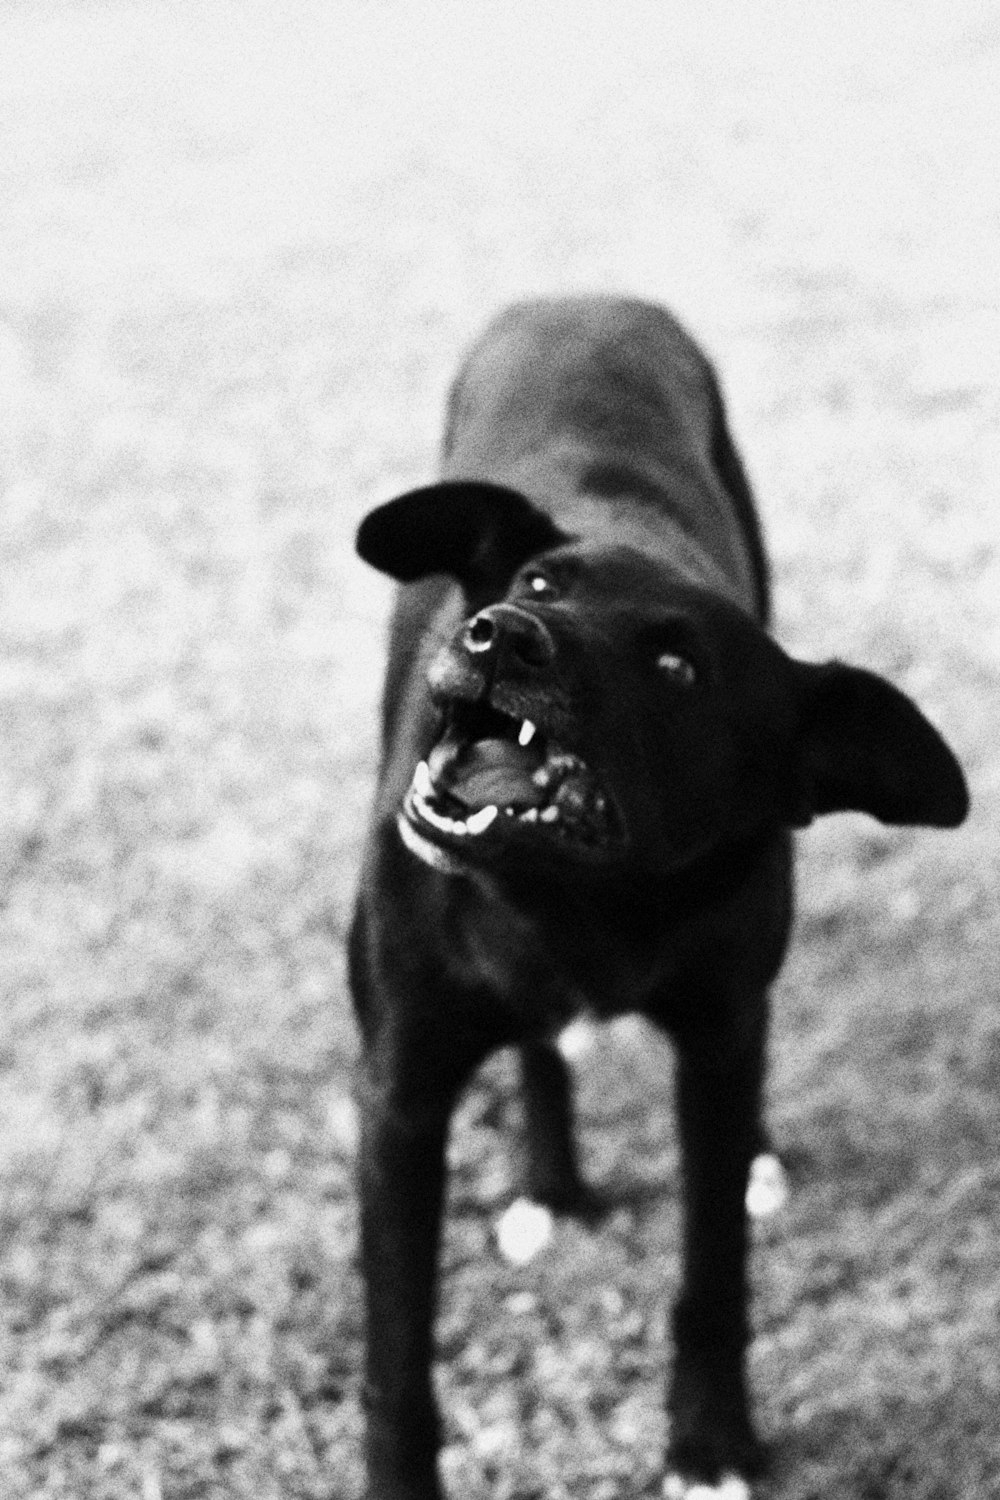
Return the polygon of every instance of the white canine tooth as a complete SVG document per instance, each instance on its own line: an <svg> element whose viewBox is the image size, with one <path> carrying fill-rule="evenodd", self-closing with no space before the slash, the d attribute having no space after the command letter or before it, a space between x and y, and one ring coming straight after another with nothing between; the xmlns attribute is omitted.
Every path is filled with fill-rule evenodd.
<svg viewBox="0 0 1000 1500"><path fill-rule="evenodd" d="M558 808L554 805L548 805L538 814L540 821L549 824L557 821L559 814Z"/></svg>
<svg viewBox="0 0 1000 1500"><path fill-rule="evenodd" d="M530 807L519 815L519 821L531 823L538 821L539 812L537 807Z"/></svg>
<svg viewBox="0 0 1000 1500"><path fill-rule="evenodd" d="M417 796L427 799L433 795L434 789L427 762L421 760L416 767L412 784L414 792Z"/></svg>
<svg viewBox="0 0 1000 1500"><path fill-rule="evenodd" d="M468 833L474 835L482 834L496 819L499 811L496 805L490 804L481 809L466 820L465 827Z"/></svg>
<svg viewBox="0 0 1000 1500"><path fill-rule="evenodd" d="M536 727L534 723L528 719L524 719L521 726L518 737L518 744L522 747L526 747L530 744L536 733Z"/></svg>

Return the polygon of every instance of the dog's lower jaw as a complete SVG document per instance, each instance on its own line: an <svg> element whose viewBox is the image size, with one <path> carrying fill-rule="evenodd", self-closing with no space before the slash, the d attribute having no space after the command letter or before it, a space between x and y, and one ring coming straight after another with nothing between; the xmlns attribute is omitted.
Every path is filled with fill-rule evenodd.
<svg viewBox="0 0 1000 1500"><path fill-rule="evenodd" d="M463 861L441 846L433 843L417 831L401 810L396 817L397 828L404 846L426 865L440 873L452 876L464 874L466 866Z"/></svg>

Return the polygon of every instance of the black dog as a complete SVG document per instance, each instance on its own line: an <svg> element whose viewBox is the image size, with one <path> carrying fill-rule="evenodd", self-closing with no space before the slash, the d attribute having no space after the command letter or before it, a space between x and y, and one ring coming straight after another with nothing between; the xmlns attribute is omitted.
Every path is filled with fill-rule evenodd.
<svg viewBox="0 0 1000 1500"><path fill-rule="evenodd" d="M586 1201L572 1145L569 1076L554 1039L573 1018L640 1012L674 1039L684 1190L683 1283L673 1316L675 1354L669 1389L666 1496L726 1480L725 1495L743 1494L762 1461L746 1401L745 1193L751 1160L763 1140L760 1112L769 986L785 952L791 913L791 832L820 814L858 808L887 823L957 825L968 810L964 777L950 750L910 700L877 675L835 663L793 661L767 634L768 574L755 510L710 363L667 312L639 301L593 298L518 305L497 319L471 353L450 396L442 480L371 511L357 534L361 557L404 583L395 609L383 711L384 753L351 941L352 981L364 1044L360 1075L362 1248L367 1287L368 1494L371 1500L437 1500L438 1423L431 1388L432 1331L447 1127L459 1091L492 1048L519 1046L526 1100L528 1192L567 1212Z"/></svg>

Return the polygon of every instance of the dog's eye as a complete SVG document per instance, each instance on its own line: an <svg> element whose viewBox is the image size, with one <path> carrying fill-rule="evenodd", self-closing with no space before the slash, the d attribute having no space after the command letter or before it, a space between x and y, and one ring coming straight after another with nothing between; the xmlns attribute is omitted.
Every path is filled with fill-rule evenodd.
<svg viewBox="0 0 1000 1500"><path fill-rule="evenodd" d="M659 670L677 684L686 687L693 686L697 680L698 674L694 665L687 657L672 651L663 651L658 655L656 663Z"/></svg>
<svg viewBox="0 0 1000 1500"><path fill-rule="evenodd" d="M527 587L534 596L541 598L552 598L556 596L557 590L551 578L546 574L538 570L532 570L525 574L524 580Z"/></svg>

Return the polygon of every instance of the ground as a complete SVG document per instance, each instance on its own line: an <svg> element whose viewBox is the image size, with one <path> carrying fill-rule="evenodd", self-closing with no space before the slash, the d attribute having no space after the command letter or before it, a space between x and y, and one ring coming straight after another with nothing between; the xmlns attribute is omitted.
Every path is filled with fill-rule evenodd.
<svg viewBox="0 0 1000 1500"><path fill-rule="evenodd" d="M871 665L915 695L967 765L975 812L959 833L896 832L847 816L803 835L797 943L777 991L769 1110L792 1171L791 1205L757 1234L752 1375L763 1430L776 1446L771 1500L980 1500L999 1493L1000 1025L996 1001L1000 664L1000 385L997 262L1000 25L986 0L654 5L262 0L12 0L0 16L0 540L0 987L0 1493L15 1500L173 1500L191 1496L357 1500L359 1332L349 1095L354 1038L341 954L372 772L385 586L352 558L351 534L365 507L433 474L444 388L466 339L511 295L578 288L629 289L669 302L717 358L774 553L779 634L795 652ZM630 1500L658 1493L665 1299L676 1279L675 1170L666 1050L627 1030L579 1066L585 1154L592 1180L635 1189L596 1232L570 1227L526 1270L501 1263L491 1226L512 1195L510 1070L500 1057L469 1097L455 1135L440 1342L451 1492L465 1500Z"/></svg>

